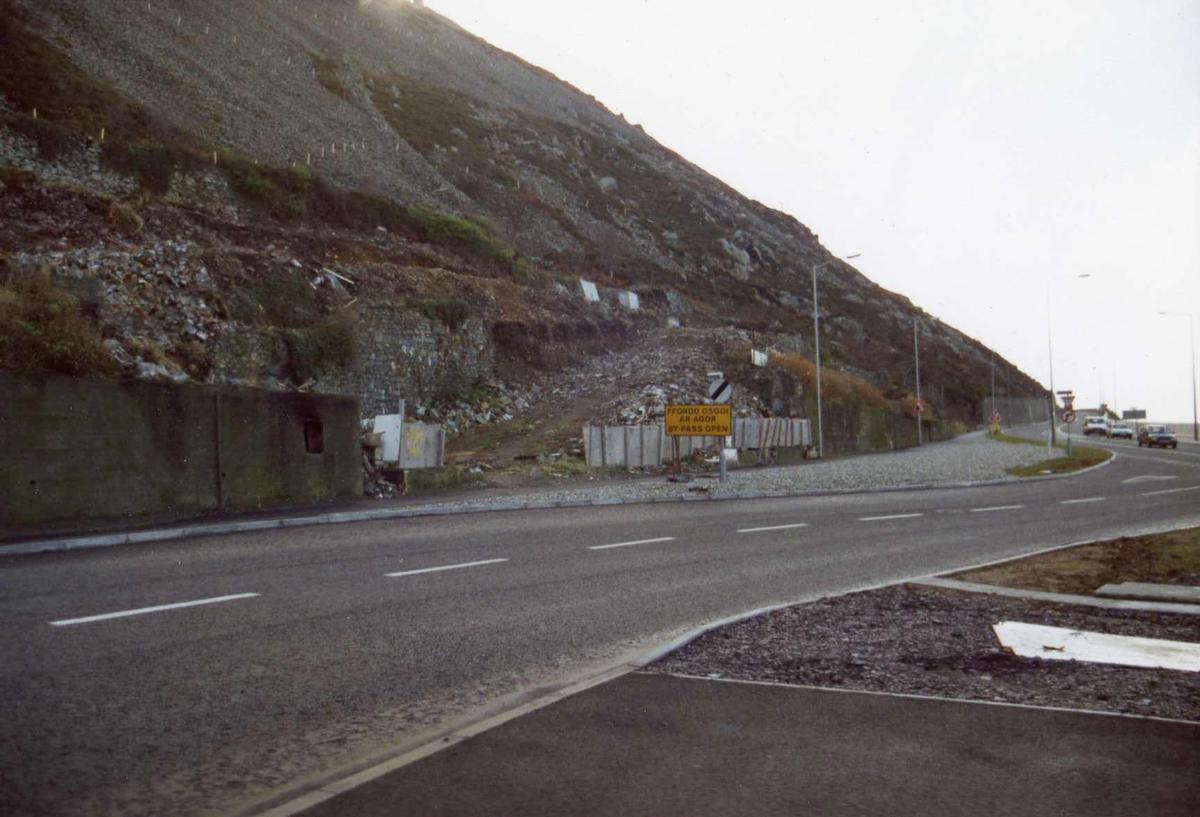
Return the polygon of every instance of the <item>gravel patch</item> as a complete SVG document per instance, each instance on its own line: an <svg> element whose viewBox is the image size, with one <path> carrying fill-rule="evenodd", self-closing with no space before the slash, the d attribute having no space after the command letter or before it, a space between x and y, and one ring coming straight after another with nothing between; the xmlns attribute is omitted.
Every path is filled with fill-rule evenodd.
<svg viewBox="0 0 1200 817"><path fill-rule="evenodd" d="M826 491L846 491L956 484L979 481L1018 480L1005 472L1009 468L1036 463L1043 459L1045 452L1039 447L1004 443L991 440L980 432L952 440L891 453L876 454L783 467L745 468L731 471L724 486L712 478L696 479L689 483L672 483L662 478L507 494L501 496L415 506L413 510L458 509L528 502L640 501L686 497L730 498Z"/></svg>
<svg viewBox="0 0 1200 817"><path fill-rule="evenodd" d="M646 668L647 672L668 673L1094 710L1200 721L1200 681L1195 673L1016 657L1002 650L990 625L1007 620L1117 634L1196 642L1200 629L1193 617L1170 614L1107 610L902 585L790 607L710 632Z"/></svg>

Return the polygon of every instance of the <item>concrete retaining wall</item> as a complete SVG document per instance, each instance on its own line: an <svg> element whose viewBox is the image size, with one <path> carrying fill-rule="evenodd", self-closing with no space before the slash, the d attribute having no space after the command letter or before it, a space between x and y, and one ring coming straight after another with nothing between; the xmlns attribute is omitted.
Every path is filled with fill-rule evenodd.
<svg viewBox="0 0 1200 817"><path fill-rule="evenodd" d="M27 377L0 373L0 527L11 528L49 522L153 514L183 514L220 509L242 509L305 504L361 495L362 483L357 400L351 397L79 379L60 376Z"/></svg>

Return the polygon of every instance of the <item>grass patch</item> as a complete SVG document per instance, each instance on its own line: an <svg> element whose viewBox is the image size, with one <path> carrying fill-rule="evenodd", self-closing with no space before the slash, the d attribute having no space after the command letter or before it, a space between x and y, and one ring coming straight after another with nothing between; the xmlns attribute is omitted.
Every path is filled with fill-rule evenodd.
<svg viewBox="0 0 1200 817"><path fill-rule="evenodd" d="M406 474L407 495L416 495L463 490L479 487L484 481L482 474L472 472L465 468L454 466L447 466L442 468L409 470Z"/></svg>
<svg viewBox="0 0 1200 817"><path fill-rule="evenodd" d="M284 330L283 335L287 356L285 367L290 377L297 383L304 383L322 374L354 365L357 355L357 337L354 325L350 320L343 318L329 318L310 328Z"/></svg>
<svg viewBox="0 0 1200 817"><path fill-rule="evenodd" d="M0 369L28 373L55 372L78 376L97 375L116 375L119 367L104 347L96 321L87 314L86 304L53 279L47 271L33 273L0 273Z"/></svg>
<svg viewBox="0 0 1200 817"><path fill-rule="evenodd" d="M842 372L822 366L821 377L823 397L827 399L861 403L879 408L888 407L888 402L882 391L874 385L852 374ZM806 389L815 391L816 373L816 366L811 360L803 356L794 354L772 354L768 365L785 369L797 377Z"/></svg>
<svg viewBox="0 0 1200 817"><path fill-rule="evenodd" d="M585 476L589 474L589 469L583 459L578 457L563 457L559 459L543 463L540 467L540 471L545 476L560 479Z"/></svg>
<svg viewBox="0 0 1200 817"><path fill-rule="evenodd" d="M262 165L240 156L226 153L220 157L220 164L233 190L245 201L280 220L295 220L305 215L311 177L308 172Z"/></svg>
<svg viewBox="0 0 1200 817"><path fill-rule="evenodd" d="M1102 585L1127 581L1134 582L1200 584L1200 527L1159 534L1124 538L1063 549L958 574L954 578L987 584L1071 594L1090 595Z"/></svg>
<svg viewBox="0 0 1200 817"><path fill-rule="evenodd" d="M1045 460L1032 465L1016 467L1007 469L1007 473L1014 476L1027 477L1043 475L1047 472L1054 474L1068 473L1092 467L1111 458L1112 453L1104 449L1080 445L1073 445L1071 455ZM1058 444L1057 448L1065 451L1065 446Z"/></svg>
<svg viewBox="0 0 1200 817"><path fill-rule="evenodd" d="M443 213L421 205L412 205L407 211L418 226L424 239L431 243L458 247L495 261L510 261L514 256L514 252L506 243L491 231L485 223L451 214Z"/></svg>

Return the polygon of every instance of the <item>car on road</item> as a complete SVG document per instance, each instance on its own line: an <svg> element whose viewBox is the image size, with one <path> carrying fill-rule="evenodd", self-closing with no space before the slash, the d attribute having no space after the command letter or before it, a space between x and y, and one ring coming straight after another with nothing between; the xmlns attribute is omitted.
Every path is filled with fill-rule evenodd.
<svg viewBox="0 0 1200 817"><path fill-rule="evenodd" d="M1085 419L1083 430L1085 436L1093 434L1108 435L1109 423L1108 419L1102 416L1090 416Z"/></svg>
<svg viewBox="0 0 1200 817"><path fill-rule="evenodd" d="M1134 439L1134 429L1124 422L1115 422L1109 427L1108 434L1108 438L1115 438Z"/></svg>
<svg viewBox="0 0 1200 817"><path fill-rule="evenodd" d="M1145 446L1149 447L1160 446L1164 447L1177 448L1177 439L1174 433L1165 425L1148 425L1143 427L1137 439L1139 447Z"/></svg>

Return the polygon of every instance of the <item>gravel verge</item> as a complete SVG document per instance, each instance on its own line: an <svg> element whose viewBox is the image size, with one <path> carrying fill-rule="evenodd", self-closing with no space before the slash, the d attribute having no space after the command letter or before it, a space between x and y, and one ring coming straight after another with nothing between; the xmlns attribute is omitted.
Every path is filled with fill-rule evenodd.
<svg viewBox="0 0 1200 817"><path fill-rule="evenodd" d="M1170 614L1107 610L902 585L796 605L711 631L647 667L644 671L1046 706L1104 711L1200 721L1200 682L1195 673L1017 657L1002 650L990 625L1007 620L1112 633L1195 642L1200 632L1194 617Z"/></svg>
<svg viewBox="0 0 1200 817"><path fill-rule="evenodd" d="M827 491L847 491L960 484L969 482L1019 479L1006 473L1008 468L1032 464L1044 460L1044 452L1040 447L1008 444L991 440L981 433L974 433L952 440L901 451L806 463L794 466L754 468L748 467L730 471L727 483L721 484L714 479L696 479L689 483L672 483L663 478L585 485L567 488L506 494L496 498L484 497L414 506L413 511L435 508L456 508L511 504L518 501L557 502L608 500L618 501L667 499L691 496L720 498Z"/></svg>

